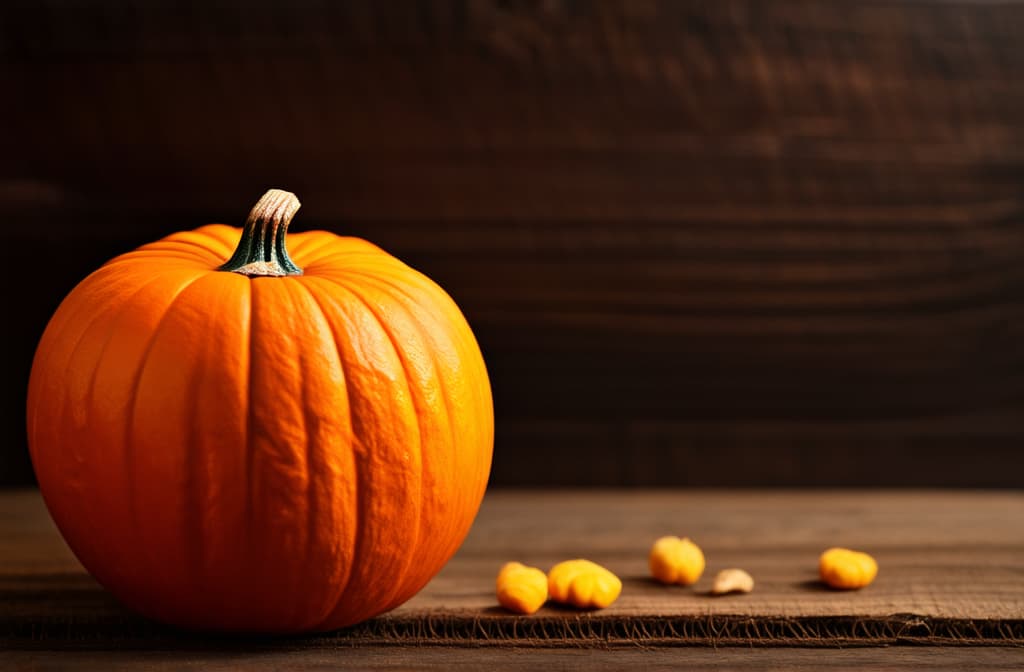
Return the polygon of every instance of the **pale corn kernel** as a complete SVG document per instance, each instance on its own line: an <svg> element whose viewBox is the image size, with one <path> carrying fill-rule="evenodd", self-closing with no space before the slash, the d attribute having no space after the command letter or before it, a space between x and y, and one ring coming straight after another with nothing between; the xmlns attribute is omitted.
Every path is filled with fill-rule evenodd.
<svg viewBox="0 0 1024 672"><path fill-rule="evenodd" d="M662 583L671 584L690 585L696 582L701 576L705 568L705 558L701 549L688 538L681 538L673 536L665 536L655 541L649 554L649 565L652 576Z"/></svg>
<svg viewBox="0 0 1024 672"><path fill-rule="evenodd" d="M586 559L575 559L562 562L554 566L548 573L548 591L552 600L582 608L606 608L618 598L622 588L621 580L609 570Z"/></svg>
<svg viewBox="0 0 1024 672"><path fill-rule="evenodd" d="M878 565L874 558L868 554L844 548L830 548L821 555L819 561L819 570L822 581L832 588L841 589L857 589L869 585L877 575Z"/></svg>
<svg viewBox="0 0 1024 672"><path fill-rule="evenodd" d="M496 582L497 601L505 608L511 611L522 614L533 614L544 604L548 596L548 579L542 570L524 565L518 562L509 562L504 565L499 572Z"/></svg>
<svg viewBox="0 0 1024 672"><path fill-rule="evenodd" d="M731 593L748 593L752 591L754 586L754 581L751 575L744 570L735 568L721 570L714 579L710 593L713 595L723 595Z"/></svg>

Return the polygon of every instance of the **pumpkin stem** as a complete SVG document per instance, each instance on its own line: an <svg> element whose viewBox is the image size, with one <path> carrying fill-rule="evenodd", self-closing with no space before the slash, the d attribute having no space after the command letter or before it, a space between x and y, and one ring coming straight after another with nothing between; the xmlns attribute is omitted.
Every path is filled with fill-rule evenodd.
<svg viewBox="0 0 1024 672"><path fill-rule="evenodd" d="M301 205L294 193L271 188L262 196L249 213L238 245L232 257L217 270L234 272L253 277L260 276L272 276L301 275L303 271L289 259L286 247L286 233L290 222Z"/></svg>

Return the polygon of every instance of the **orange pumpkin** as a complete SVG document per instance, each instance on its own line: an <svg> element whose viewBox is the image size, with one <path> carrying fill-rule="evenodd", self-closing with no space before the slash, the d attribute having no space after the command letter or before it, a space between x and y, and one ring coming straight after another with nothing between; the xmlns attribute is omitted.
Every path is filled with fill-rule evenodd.
<svg viewBox="0 0 1024 672"><path fill-rule="evenodd" d="M173 235L113 259L79 284L64 300L44 332L33 363L28 400L28 433L33 464L48 508L71 548L94 577L126 605L155 619L187 627L256 632L322 631L353 624L398 606L419 591L458 549L476 515L489 475L493 438L492 398L483 359L469 326L451 298L431 280L364 240L317 231L294 234L285 242L286 229L299 204L292 194L272 189L254 208L243 230L216 224Z"/></svg>

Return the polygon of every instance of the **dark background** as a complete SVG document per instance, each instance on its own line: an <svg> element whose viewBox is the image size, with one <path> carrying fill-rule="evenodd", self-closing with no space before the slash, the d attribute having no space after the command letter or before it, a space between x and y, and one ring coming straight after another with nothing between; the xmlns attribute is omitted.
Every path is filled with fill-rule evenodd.
<svg viewBox="0 0 1024 672"><path fill-rule="evenodd" d="M3 234L6 308L0 484L31 483L22 415L33 346L60 299L86 274L117 253L178 230L217 220L239 225L255 199L270 185L296 191L304 203L293 229L325 228L370 239L439 281L464 309L488 361L496 402L494 485L801 485L1024 486L1024 6L1010 2L934 1L496 2L281 2L221 3L14 2L0 8L0 228Z"/></svg>

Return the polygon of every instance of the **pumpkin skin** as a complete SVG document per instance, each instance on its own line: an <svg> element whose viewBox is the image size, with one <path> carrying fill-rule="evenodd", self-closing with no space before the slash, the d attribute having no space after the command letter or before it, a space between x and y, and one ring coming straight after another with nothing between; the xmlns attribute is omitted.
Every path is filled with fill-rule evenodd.
<svg viewBox="0 0 1024 672"><path fill-rule="evenodd" d="M368 242L319 230L288 235L288 246L303 275L259 278L218 270L239 242L242 230L225 225L210 225L170 236L113 259L80 283L60 305L41 338L33 364L28 394L28 434L32 461L45 502L65 539L87 570L124 604L151 618L190 628L273 633L331 630L350 625L394 608L418 592L454 554L472 525L487 483L493 444L493 407L487 373L474 336L454 301L431 280Z"/></svg>

